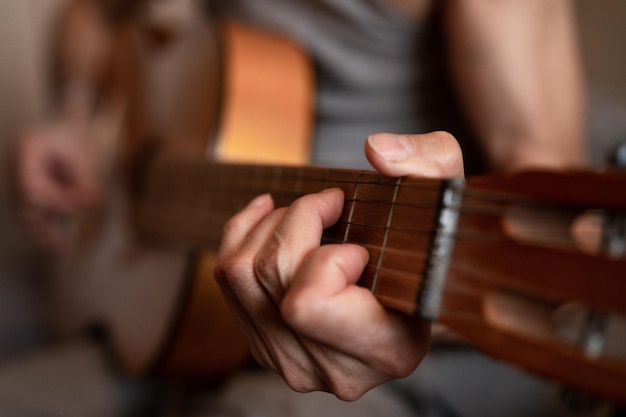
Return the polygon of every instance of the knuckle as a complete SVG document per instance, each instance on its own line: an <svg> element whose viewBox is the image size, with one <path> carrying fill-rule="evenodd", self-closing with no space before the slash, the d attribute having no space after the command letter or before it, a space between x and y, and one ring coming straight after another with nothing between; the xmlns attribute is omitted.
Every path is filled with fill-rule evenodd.
<svg viewBox="0 0 626 417"><path fill-rule="evenodd" d="M335 367L326 373L326 382L327 390L332 393L341 400L349 402L356 401L366 393L374 385L369 385L364 382L369 378L362 378L356 379L351 373L339 371L340 367Z"/></svg>
<svg viewBox="0 0 626 417"><path fill-rule="evenodd" d="M303 381L301 377L296 377L293 373L289 372L282 376L286 384L293 390L300 393L307 393L317 390L314 386L307 381Z"/></svg>
<svg viewBox="0 0 626 417"><path fill-rule="evenodd" d="M282 298L287 280L291 273L290 262L288 257L284 256L284 240L276 230L273 235L265 245L262 251L261 250L254 261L254 272L257 278L263 286L275 296Z"/></svg>
<svg viewBox="0 0 626 417"><path fill-rule="evenodd" d="M320 380L309 373L303 372L296 367L295 369L289 367L289 370L282 372L281 376L287 385L293 390L300 393L307 393L315 391L328 391L326 385Z"/></svg>
<svg viewBox="0 0 626 417"><path fill-rule="evenodd" d="M280 277L281 273L281 270L278 259L279 257L281 244L280 243L281 239L275 233L266 244L262 252L256 258L254 265L254 269L259 279Z"/></svg>
<svg viewBox="0 0 626 417"><path fill-rule="evenodd" d="M334 392L335 396L341 400L348 402L352 402L357 400L362 397L367 390L353 385L350 385L346 387L337 388Z"/></svg>
<svg viewBox="0 0 626 417"><path fill-rule="evenodd" d="M253 271L252 262L249 256L243 255L238 253L223 261L217 263L215 269L215 275L218 280L222 280L232 285L233 284L240 281L241 277L248 277L253 275Z"/></svg>

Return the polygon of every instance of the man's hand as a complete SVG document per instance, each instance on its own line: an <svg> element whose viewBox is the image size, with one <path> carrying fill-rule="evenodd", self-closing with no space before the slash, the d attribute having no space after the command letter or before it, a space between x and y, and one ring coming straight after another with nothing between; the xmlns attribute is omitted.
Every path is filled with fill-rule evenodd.
<svg viewBox="0 0 626 417"><path fill-rule="evenodd" d="M81 123L65 123L48 126L29 132L20 141L18 151L18 167L17 178L21 201L23 218L30 233L41 245L55 253L63 253L68 243L61 229L62 220L75 214L83 208L95 204L99 197L99 189L95 180L94 164L95 158L86 126Z"/></svg>
<svg viewBox="0 0 626 417"><path fill-rule="evenodd" d="M331 189L300 198L289 207L275 209L270 195L259 196L227 223L215 270L216 276L228 302L249 342L252 353L260 363L278 372L294 390L301 391L326 390L345 400L355 400L372 388L389 380L409 375L423 358L429 343L429 324L415 319L404 317L383 308L369 291L356 285L369 256L364 248L351 244L320 246L322 231L338 220L343 206L343 196L340 190ZM447 133L436 132L424 135L373 135L367 141L365 151L372 165L383 174L394 176L412 175L438 177L463 176L462 153L455 139Z"/></svg>

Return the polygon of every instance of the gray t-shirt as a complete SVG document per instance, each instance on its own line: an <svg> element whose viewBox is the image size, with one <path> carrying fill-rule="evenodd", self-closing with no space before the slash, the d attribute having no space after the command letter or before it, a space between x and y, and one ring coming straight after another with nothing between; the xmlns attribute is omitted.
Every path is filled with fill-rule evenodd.
<svg viewBox="0 0 626 417"><path fill-rule="evenodd" d="M375 132L420 133L436 130L449 130L459 139L472 160L467 164L471 172L478 161L470 148L474 142L460 114L448 81L436 9L423 22L403 14L386 0L224 0L214 4L222 14L237 20L284 34L298 42L308 51L314 61L317 87L315 125L312 155L314 163L331 166L365 168L370 167L363 154L363 144L368 135Z"/></svg>

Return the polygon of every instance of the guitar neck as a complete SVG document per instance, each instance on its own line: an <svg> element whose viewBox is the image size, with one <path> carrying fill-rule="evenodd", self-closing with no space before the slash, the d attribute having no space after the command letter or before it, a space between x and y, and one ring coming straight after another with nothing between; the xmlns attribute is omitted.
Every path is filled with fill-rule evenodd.
<svg viewBox="0 0 626 417"><path fill-rule="evenodd" d="M622 383L626 375L626 362L610 353L592 355L574 340L563 340L551 322L551 312L572 301L603 313L626 317L626 283L623 278L626 261L582 250L571 239L571 224L581 213L626 212L626 175L586 172L526 172L503 176L471 178L467 181L384 177L374 172L307 167L212 164L205 162L161 160L154 162L146 172L138 201L137 224L139 234L150 241L190 248L217 249L225 222L258 194L271 193L277 206L288 205L300 196L332 187L343 189L345 202L340 220L323 234L322 243L355 243L366 247L371 257L359 284L370 289L383 305L401 312L441 322L487 353L518 364L536 372L626 403L626 392ZM510 218L522 218L524 226L533 226L539 231L517 237L508 225Z"/></svg>
<svg viewBox="0 0 626 417"><path fill-rule="evenodd" d="M367 287L387 306L408 314L433 318L438 304L437 293L426 282L443 284L446 273L446 260L450 255L454 223L453 206L458 208L458 198L450 194L450 190L461 190L464 182L460 180L389 178L374 172L314 167L298 167L226 164L169 160L156 162L151 168L141 195L137 220L140 235L151 241L214 250L218 248L224 223L258 194L271 193L277 207L288 205L300 196L334 187L342 189L345 197L344 209L339 221L324 232L321 243L356 243L368 248L370 259L359 284ZM444 230L439 223L442 219L453 220Z"/></svg>
<svg viewBox="0 0 626 417"><path fill-rule="evenodd" d="M582 300L597 308L614 310L626 314L621 275L626 268L624 261L582 252L571 240L569 226L540 225L553 238L559 234L565 235L562 242L521 242L506 231L508 213L522 210L540 218L546 214L572 222L578 213L593 210L626 211L626 198L623 192L626 176L619 174L581 172L524 172L502 177L476 177L468 181L416 178L389 178L374 172L316 167L221 164L198 160L155 160L146 173L138 205L137 224L140 235L154 242L185 247L217 250L225 222L257 195L270 192L278 207L288 205L300 196L333 187L343 189L345 202L340 220L323 234L322 243L356 243L368 249L371 258L359 283L371 290L387 307L432 320L438 316L439 297L447 295L449 300L457 300L451 284L445 282L448 276L495 277L496 283L518 291L523 288L542 298L562 296ZM592 275L597 285L589 288L589 279Z"/></svg>

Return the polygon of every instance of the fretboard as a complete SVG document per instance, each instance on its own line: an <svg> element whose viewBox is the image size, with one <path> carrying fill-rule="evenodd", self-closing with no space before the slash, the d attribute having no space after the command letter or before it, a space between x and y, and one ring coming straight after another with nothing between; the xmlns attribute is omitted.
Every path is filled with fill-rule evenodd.
<svg viewBox="0 0 626 417"><path fill-rule="evenodd" d="M446 216L446 196L454 182L448 180L407 178L397 179L385 177L375 172L314 167L296 167L207 163L203 161L160 160L153 163L145 175L146 181L141 190L136 222L141 236L153 242L184 247L214 250L218 248L225 222L257 195L270 192L277 207L288 205L300 196L333 187L343 189L345 201L340 221L324 232L321 243L357 243L369 251L370 259L359 283L371 290L384 305L406 313L435 318L434 314L424 314L424 293L437 279L445 279L446 271L432 273L447 262L440 259L442 222ZM565 173L536 171L500 177L479 177L470 179L464 192L458 227L453 233L454 251L444 248L453 259L445 289L443 309L455 313L460 310L455 303L467 294L466 285L471 281L471 289L505 285L515 291L531 289L531 293L543 296L567 295L573 298L583 298L593 305L606 305L626 311L620 289L625 262L587 254L574 247L555 247L548 241L546 245L525 244L509 237L502 226L509 207L556 210L571 221L573 213L591 209L608 210L626 206L623 190L626 176L581 171ZM568 266L567 286L560 280L563 264ZM599 285L587 289L588 277L593 275ZM542 228L549 236L557 231Z"/></svg>
<svg viewBox="0 0 626 417"><path fill-rule="evenodd" d="M151 167L140 200L137 222L141 236L163 243L216 250L219 244L224 223L258 194L271 193L277 207L288 205L300 196L334 187L342 189L346 201L339 221L324 232L321 243L357 243L368 249L371 258L359 283L374 292L384 305L415 315L422 282L428 266L442 198L447 181L427 179L393 179L374 172L313 167L292 167L226 164L211 164L204 162L158 161Z"/></svg>
<svg viewBox="0 0 626 417"><path fill-rule="evenodd" d="M582 388L626 401L622 382L626 373L626 364L608 355L591 358L574 343L563 341L540 320L547 309L574 301L598 311L626 315L624 275L626 261L583 251L572 242L570 228L562 228L582 213L626 212L626 176L588 172L524 172L506 176L471 178L464 186L462 181L405 178L391 179L372 172L318 168L210 164L203 161L157 161L147 170L138 205L137 222L141 236L165 244L216 250L225 222L257 195L270 192L277 206L286 206L302 195L333 187L343 189L345 203L339 221L323 233L321 243L356 243L366 248L371 256L359 284L370 289L383 305L408 314L437 320L486 352ZM506 223L508 214L520 211L538 217L533 238L545 239L541 242L526 242L509 235ZM503 300L512 306L508 317L522 304L521 320L498 321L488 308L494 301ZM433 297L438 305L431 314L427 304ZM446 219L457 215L459 223L451 224Z"/></svg>

